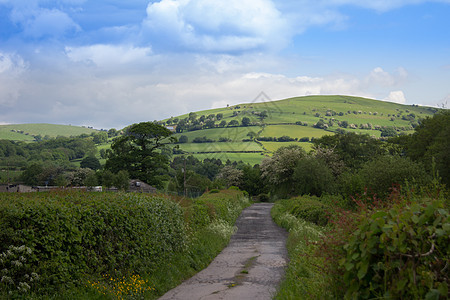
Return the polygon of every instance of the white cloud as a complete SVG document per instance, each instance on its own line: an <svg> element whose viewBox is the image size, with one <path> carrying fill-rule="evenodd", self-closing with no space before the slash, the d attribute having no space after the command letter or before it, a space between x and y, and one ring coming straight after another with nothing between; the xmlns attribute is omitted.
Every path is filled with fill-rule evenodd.
<svg viewBox="0 0 450 300"><path fill-rule="evenodd" d="M404 94L403 91L391 91L387 97L382 100L392 102L396 103L403 104L405 104L406 103L406 99Z"/></svg>
<svg viewBox="0 0 450 300"><path fill-rule="evenodd" d="M21 56L14 53L10 53L0 52L0 105L9 106L13 105L20 95L20 89L22 84L20 76L28 69L28 64Z"/></svg>
<svg viewBox="0 0 450 300"><path fill-rule="evenodd" d="M366 84L369 86L377 85L385 87L391 87L396 86L405 82L408 78L409 74L404 68L400 67L392 73L387 72L380 67L375 67L366 78Z"/></svg>
<svg viewBox="0 0 450 300"><path fill-rule="evenodd" d="M137 63L145 63L148 59L152 52L151 48L137 47L121 45L117 46L113 45L106 45L99 44L95 45L80 47L66 47L65 51L70 60L77 62L91 62L98 66L103 67L114 65Z"/></svg>
<svg viewBox="0 0 450 300"><path fill-rule="evenodd" d="M175 49L182 49L199 51L226 52L268 49L276 49L284 47L290 38L290 31L283 17L270 0L232 0L228 1L202 0L161 0L160 2L150 3L147 8L147 17L143 23L143 36L149 39L157 47Z"/></svg>

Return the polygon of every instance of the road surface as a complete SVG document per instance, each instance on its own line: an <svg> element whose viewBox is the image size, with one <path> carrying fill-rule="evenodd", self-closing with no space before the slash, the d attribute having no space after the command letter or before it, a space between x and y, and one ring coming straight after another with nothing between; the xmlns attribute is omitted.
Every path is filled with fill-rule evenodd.
<svg viewBox="0 0 450 300"><path fill-rule="evenodd" d="M248 299L257 300L272 299L283 276L287 260L286 242L287 232L273 222L270 215L271 203L257 203L245 209L236 222L237 232L232 236L229 244L215 259L208 267L161 297L160 300L214 300L218 299L243 300Z"/></svg>

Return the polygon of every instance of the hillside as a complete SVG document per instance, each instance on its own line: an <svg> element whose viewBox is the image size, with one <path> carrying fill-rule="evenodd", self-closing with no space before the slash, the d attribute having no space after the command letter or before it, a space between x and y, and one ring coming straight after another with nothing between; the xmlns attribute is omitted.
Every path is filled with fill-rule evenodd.
<svg viewBox="0 0 450 300"><path fill-rule="evenodd" d="M307 151L311 149L311 140L325 135L334 134L339 131L348 131L366 134L378 138L382 136L386 136L412 133L422 118L433 115L439 109L414 105L405 105L370 99L346 96L308 96L291 98L283 100L258 103L246 103L222 108L200 111L162 120L163 125L172 126L177 132L175 136L179 138L183 135L187 137L187 142L179 144L180 150L187 154L192 154L200 159L213 157L225 160L241 160L253 164L261 162L263 157L269 155L279 147L294 143L303 146Z"/></svg>
<svg viewBox="0 0 450 300"><path fill-rule="evenodd" d="M97 130L78 126L65 125L45 124L12 124L10 125L0 125L0 139L4 139L16 141L34 141L36 136L40 136L43 138L46 136L52 137L63 136L69 137L70 136L78 136L82 134L90 134L93 132L97 132Z"/></svg>

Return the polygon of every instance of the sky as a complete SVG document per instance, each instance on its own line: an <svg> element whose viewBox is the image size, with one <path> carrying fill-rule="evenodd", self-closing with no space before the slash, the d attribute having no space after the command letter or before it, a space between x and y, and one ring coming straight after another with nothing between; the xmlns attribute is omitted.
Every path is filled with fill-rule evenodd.
<svg viewBox="0 0 450 300"><path fill-rule="evenodd" d="M450 99L450 0L158 0L0 0L0 124L37 123L84 125L99 129L120 128L137 122L159 120L195 111L257 101L262 91L272 100L309 95L353 95L406 104L445 106Z"/></svg>

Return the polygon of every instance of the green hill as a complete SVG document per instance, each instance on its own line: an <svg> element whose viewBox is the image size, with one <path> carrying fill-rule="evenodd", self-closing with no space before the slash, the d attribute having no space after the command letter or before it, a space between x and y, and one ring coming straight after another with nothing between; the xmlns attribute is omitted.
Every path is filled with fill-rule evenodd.
<svg viewBox="0 0 450 300"><path fill-rule="evenodd" d="M0 125L0 139L4 139L18 141L34 141L36 136L40 136L43 137L47 136L51 137L64 136L68 137L71 136L77 136L83 134L90 134L93 132L97 132L97 130L78 126L65 125L45 124L12 124L10 125Z"/></svg>
<svg viewBox="0 0 450 300"><path fill-rule="evenodd" d="M414 105L406 105L358 97L342 96L307 96L291 98L283 100L258 103L246 103L222 108L206 110L170 118L160 121L167 126L173 126L177 129L176 138L184 135L189 139L187 143L179 144L180 150L187 154L191 154L200 158L212 157L224 160L242 160L253 164L261 162L263 157L269 155L279 147L294 143L303 146L308 152L311 148L310 140L329 134L334 134L339 131L348 131L371 135L377 138L388 135L410 134L419 123L421 119L434 114L439 109ZM239 126L230 126L229 122L234 120L238 122ZM248 127L242 125L243 118L247 118Z"/></svg>

